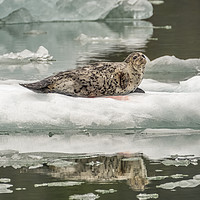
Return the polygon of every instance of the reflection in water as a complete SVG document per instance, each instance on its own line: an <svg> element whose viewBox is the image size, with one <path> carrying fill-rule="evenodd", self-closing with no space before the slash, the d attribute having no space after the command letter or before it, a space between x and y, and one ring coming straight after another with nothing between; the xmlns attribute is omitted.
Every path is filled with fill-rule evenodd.
<svg viewBox="0 0 200 200"><path fill-rule="evenodd" d="M69 154L57 153L32 153L20 154L15 151L0 151L1 164L4 162L5 166L0 168L0 187L1 199L5 200L9 197L12 199L21 198L31 193L33 193L30 199L40 199L45 195L45 199L54 200L59 194L61 199L80 196L81 197L86 196L101 197L101 199L107 199L108 197L112 199L121 199L122 195L126 199L158 198L163 199L167 197L173 197L175 193L179 199L187 200L192 193L194 200L198 200L199 194L200 177L199 172L199 157L192 155L172 155L166 158L150 160L140 154L131 154L121 153L110 155Z"/></svg>
<svg viewBox="0 0 200 200"><path fill-rule="evenodd" d="M78 158L67 160L56 160L52 162L47 163L46 168L38 169L35 171L38 173L44 173L49 175L55 178L65 180L82 180L90 182L96 182L107 183L111 182L116 181L126 180L128 185L134 190L143 191L145 187L148 183L147 177L147 173L143 158L141 155L134 155L116 154L118 155L108 156L103 155L97 156L93 156L84 158Z"/></svg>

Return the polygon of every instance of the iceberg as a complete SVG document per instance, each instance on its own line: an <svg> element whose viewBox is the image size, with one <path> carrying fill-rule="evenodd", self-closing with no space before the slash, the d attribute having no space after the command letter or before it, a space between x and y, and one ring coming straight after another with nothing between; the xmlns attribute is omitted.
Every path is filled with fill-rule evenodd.
<svg viewBox="0 0 200 200"><path fill-rule="evenodd" d="M133 19L145 19L151 17L153 13L153 8L150 2L146 0L100 0L102 1L94 0L55 0L45 0L37 2L37 3L33 0L26 1L26 0L17 1L13 0L2 0L0 4L0 23L3 24L26 23L42 21L42 22L47 21L90 21L110 19L124 19L128 18Z"/></svg>

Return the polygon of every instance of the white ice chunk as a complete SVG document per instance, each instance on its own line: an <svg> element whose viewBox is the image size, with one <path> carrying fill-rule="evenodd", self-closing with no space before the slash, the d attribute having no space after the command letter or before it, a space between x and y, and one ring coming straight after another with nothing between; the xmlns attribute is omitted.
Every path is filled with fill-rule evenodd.
<svg viewBox="0 0 200 200"><path fill-rule="evenodd" d="M92 193L87 193L89 194L77 195L78 194L69 196L69 199L72 200L94 200L100 198L100 196L98 195L96 195Z"/></svg>
<svg viewBox="0 0 200 200"><path fill-rule="evenodd" d="M154 199L156 199L160 196L159 195L155 193L153 194L151 194L141 193L137 195L137 198L140 200Z"/></svg>
<svg viewBox="0 0 200 200"><path fill-rule="evenodd" d="M152 3L151 4L155 5L159 5L164 3L164 0L148 0Z"/></svg>
<svg viewBox="0 0 200 200"><path fill-rule="evenodd" d="M13 185L9 184L1 184L0 182L0 194L9 193L13 193L13 190L12 190L8 188L13 187Z"/></svg>
<svg viewBox="0 0 200 200"><path fill-rule="evenodd" d="M23 191L27 189L25 188L17 188L14 190L19 191Z"/></svg>
<svg viewBox="0 0 200 200"><path fill-rule="evenodd" d="M149 79L144 79L141 85L140 86L144 91L165 92L172 93L170 92L185 93L199 93L200 91L200 84L197 83L200 83L200 76L195 76L185 81L181 81L178 83L165 83Z"/></svg>
<svg viewBox="0 0 200 200"><path fill-rule="evenodd" d="M171 166L171 165L179 167L177 166L188 166L190 163L190 161L186 159L187 160L171 160L167 159L163 161L162 160L162 164L164 164L166 166Z"/></svg>
<svg viewBox="0 0 200 200"><path fill-rule="evenodd" d="M84 182L69 181L64 181L66 182L56 182L46 183L38 184L34 184L34 187L62 187L77 186L83 184Z"/></svg>
<svg viewBox="0 0 200 200"><path fill-rule="evenodd" d="M198 90L200 83L200 78L197 77L182 83L179 85L162 84L157 82L154 87L154 82L149 82L142 87L144 90L148 90L146 94L130 94L127 101L120 101L108 98L75 98L57 94L38 94L31 91L16 84L10 84L9 81L0 81L0 122L3 123L19 124L32 123L40 124L63 125L91 126L99 126L103 127L107 126L124 128L129 127L145 127L149 128L157 126L166 127L178 126L181 127L183 126L194 127L198 126L200 115L200 109L199 105L200 99L200 90ZM162 85L162 90L158 89Z"/></svg>
<svg viewBox="0 0 200 200"><path fill-rule="evenodd" d="M117 190L111 189L106 190L98 189L94 191L101 194L109 194L117 192Z"/></svg>
<svg viewBox="0 0 200 200"><path fill-rule="evenodd" d="M176 174L169 176L174 179L180 179L188 176L189 175L179 174Z"/></svg>
<svg viewBox="0 0 200 200"><path fill-rule="evenodd" d="M156 187L159 188L171 190L178 187L183 188L192 188L196 187L200 185L200 179L196 178L200 176L199 175L197 175L193 177L193 179L184 180L175 182L171 182L159 185L159 186Z"/></svg>
<svg viewBox="0 0 200 200"><path fill-rule="evenodd" d="M177 72L184 71L191 72L195 72L199 70L200 70L200 59L196 58L183 60L183 59L176 58L175 56L162 56L164 57L160 57L148 63L147 68L146 66L146 71L152 71L165 73L166 72Z"/></svg>
<svg viewBox="0 0 200 200"><path fill-rule="evenodd" d="M148 180L153 181L162 180L168 178L170 176L155 176L153 177L148 177Z"/></svg>
<svg viewBox="0 0 200 200"><path fill-rule="evenodd" d="M11 182L11 179L7 178L0 178L0 183L7 183Z"/></svg>
<svg viewBox="0 0 200 200"><path fill-rule="evenodd" d="M12 53L8 53L1 55L0 56L0 63L8 64L12 64L12 63L16 64L16 63L20 64L20 63L22 64L33 61L40 62L46 62L51 61L53 60L53 56L50 56L47 49L44 47L42 46L41 45L35 53L30 51L26 49L20 52L16 53L10 52Z"/></svg>

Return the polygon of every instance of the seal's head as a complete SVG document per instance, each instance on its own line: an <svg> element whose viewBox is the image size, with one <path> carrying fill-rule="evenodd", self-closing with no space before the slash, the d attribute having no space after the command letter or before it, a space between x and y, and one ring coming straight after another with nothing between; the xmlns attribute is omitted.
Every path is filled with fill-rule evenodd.
<svg viewBox="0 0 200 200"><path fill-rule="evenodd" d="M123 61L129 64L135 68L137 70L144 70L144 67L147 61L146 57L143 53L139 52L136 52L132 53Z"/></svg>

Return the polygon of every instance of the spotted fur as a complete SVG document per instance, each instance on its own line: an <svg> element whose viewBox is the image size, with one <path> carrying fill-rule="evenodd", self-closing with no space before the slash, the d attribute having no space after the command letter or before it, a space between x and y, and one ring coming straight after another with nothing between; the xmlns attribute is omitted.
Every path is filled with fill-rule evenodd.
<svg viewBox="0 0 200 200"><path fill-rule="evenodd" d="M101 62L90 65L84 66L84 67L68 71L60 72L57 75L46 78L38 82L27 84L20 84L23 86L30 89L38 92L49 93L58 93L78 97L95 97L117 95L122 95L127 94L135 90L141 82L143 77L146 60L145 56L141 53L137 52L131 54L122 62Z"/></svg>

